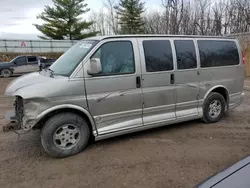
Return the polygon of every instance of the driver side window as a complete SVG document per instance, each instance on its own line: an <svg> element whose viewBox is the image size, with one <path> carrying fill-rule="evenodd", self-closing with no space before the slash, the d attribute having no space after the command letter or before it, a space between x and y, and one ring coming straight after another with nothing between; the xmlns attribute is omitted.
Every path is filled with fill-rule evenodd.
<svg viewBox="0 0 250 188"><path fill-rule="evenodd" d="M127 74L134 73L135 71L135 66L133 49L132 44L130 41L115 41L113 42L108 42L104 44L95 52L91 58L91 59L95 58L99 58L101 62L102 70L102 72L98 75L104 75L123 74Z"/></svg>
<svg viewBox="0 0 250 188"><path fill-rule="evenodd" d="M15 63L18 65L26 65L27 61L26 57L18 57L14 60L14 64Z"/></svg>

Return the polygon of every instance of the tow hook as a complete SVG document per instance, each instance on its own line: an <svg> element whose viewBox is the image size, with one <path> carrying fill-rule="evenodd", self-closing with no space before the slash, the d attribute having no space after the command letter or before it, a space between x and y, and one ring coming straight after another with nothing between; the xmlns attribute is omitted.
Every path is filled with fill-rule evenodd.
<svg viewBox="0 0 250 188"><path fill-rule="evenodd" d="M15 130L19 130L20 128L20 124L17 122L11 122L7 124L8 125L3 126L2 130L4 131L2 132L9 132Z"/></svg>

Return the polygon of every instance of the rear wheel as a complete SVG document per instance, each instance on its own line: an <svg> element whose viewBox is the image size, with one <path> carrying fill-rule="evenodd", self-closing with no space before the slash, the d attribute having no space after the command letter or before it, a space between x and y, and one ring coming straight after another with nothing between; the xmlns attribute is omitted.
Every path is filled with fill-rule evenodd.
<svg viewBox="0 0 250 188"><path fill-rule="evenodd" d="M1 72L1 76L6 77L4 78L11 77L13 73L12 70L11 70L7 68L6 69L2 69Z"/></svg>
<svg viewBox="0 0 250 188"><path fill-rule="evenodd" d="M83 118L76 114L70 113L61 113L50 118L45 124L42 130L41 137L42 146L46 152L50 155L54 157L65 157L73 155L78 153L82 151L86 146L89 140L90 132L87 122Z"/></svg>
<svg viewBox="0 0 250 188"><path fill-rule="evenodd" d="M217 122L223 117L225 113L226 103L224 98L221 94L213 92L211 93L210 93L206 100L204 104L203 111L203 120L207 123L213 123Z"/></svg>

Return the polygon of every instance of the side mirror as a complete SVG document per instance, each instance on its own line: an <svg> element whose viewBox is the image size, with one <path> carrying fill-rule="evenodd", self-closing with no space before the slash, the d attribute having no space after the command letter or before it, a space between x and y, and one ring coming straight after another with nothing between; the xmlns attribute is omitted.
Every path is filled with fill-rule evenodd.
<svg viewBox="0 0 250 188"><path fill-rule="evenodd" d="M98 58L92 58L94 59L90 59L90 64L89 68L87 72L89 75L94 75L98 74L102 72L102 68L100 59Z"/></svg>

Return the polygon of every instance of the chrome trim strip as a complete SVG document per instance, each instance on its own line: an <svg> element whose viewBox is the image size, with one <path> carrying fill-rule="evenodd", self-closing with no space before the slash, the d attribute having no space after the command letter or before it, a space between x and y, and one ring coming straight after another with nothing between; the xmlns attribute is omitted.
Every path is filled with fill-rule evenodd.
<svg viewBox="0 0 250 188"><path fill-rule="evenodd" d="M96 136L95 139L96 141L113 137L130 133L141 131L158 127L165 126L171 124L183 122L196 119L198 119L201 117L196 115L197 116L190 116L182 118L176 119L178 120L173 120L169 121L159 122L157 125L156 123L146 126L142 126L134 128L127 129L118 131L111 133L103 135Z"/></svg>
<svg viewBox="0 0 250 188"><path fill-rule="evenodd" d="M135 113L142 113L142 109L135 109L137 110L132 110L119 112L115 113L107 114L94 116L94 119L99 117L103 118L107 118L111 116L121 116L126 115L130 113L134 114Z"/></svg>

